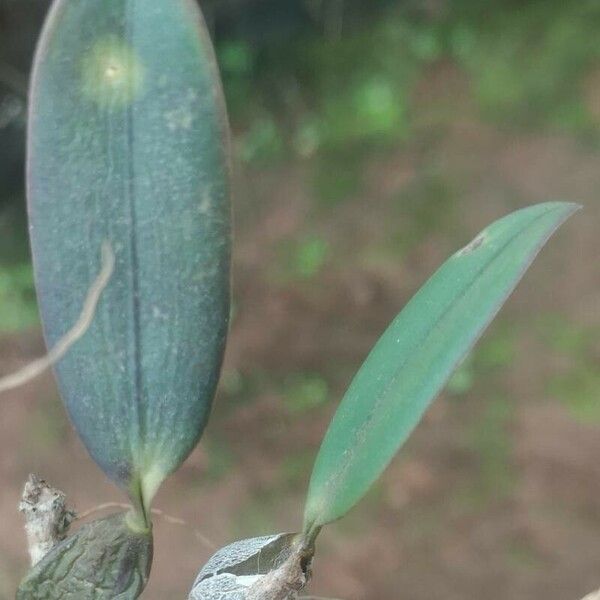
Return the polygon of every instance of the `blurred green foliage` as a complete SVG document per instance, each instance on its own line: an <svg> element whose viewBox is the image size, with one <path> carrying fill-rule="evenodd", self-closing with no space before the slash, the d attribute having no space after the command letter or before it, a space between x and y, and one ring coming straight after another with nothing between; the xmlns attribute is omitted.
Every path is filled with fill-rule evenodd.
<svg viewBox="0 0 600 600"><path fill-rule="evenodd" d="M583 422L600 423L600 404L598 400L600 392L600 373L597 363L585 362L580 364L576 364L566 373L551 377L546 389L550 395L561 400L568 408L575 418Z"/></svg>
<svg viewBox="0 0 600 600"><path fill-rule="evenodd" d="M499 123L516 124L523 127L554 127L562 129L579 130L593 124L582 98L582 86L586 73L600 59L600 39L596 34L600 21L600 5L593 0L577 2L540 1L495 3L486 9L483 18L482 4L471 2L472 8L454 21L448 31L450 53L472 77L475 95L485 116Z"/></svg>
<svg viewBox="0 0 600 600"><path fill-rule="evenodd" d="M510 426L514 415L514 405L505 391L504 377L496 381L493 376L498 373L501 377L517 358L517 347L519 324L507 317L496 322L450 380L447 387L449 393L456 396L462 396L472 391L477 400L476 411L465 430L466 446L476 463L472 479L457 491L459 505L470 511L483 509L491 503L501 501L509 497L516 483L516 470L512 460L512 443ZM477 381L485 381L485 390L476 387Z"/></svg>
<svg viewBox="0 0 600 600"><path fill-rule="evenodd" d="M277 281L283 283L294 281L308 280L317 275L325 265L329 254L329 245L326 240L314 234L310 234L298 240L287 240L281 243L278 249L278 262L274 265L273 278Z"/></svg>
<svg viewBox="0 0 600 600"><path fill-rule="evenodd" d="M318 159L313 159L313 191L316 203L323 208L333 208L340 202L354 196L362 190L362 164L369 154L368 149L359 147L349 146L350 147L323 151L319 153Z"/></svg>
<svg viewBox="0 0 600 600"><path fill-rule="evenodd" d="M236 458L224 439L216 437L209 437L205 440L204 445L207 451L208 465L202 476L212 483L217 482L228 473L229 473L236 462Z"/></svg>
<svg viewBox="0 0 600 600"><path fill-rule="evenodd" d="M11 266L0 265L0 333L9 333L32 327L38 323L37 308L34 289L32 268L30 264L25 263Z"/></svg>
<svg viewBox="0 0 600 600"><path fill-rule="evenodd" d="M319 375L314 374L300 373L289 377L285 380L283 390L284 402L290 413L295 414L300 414L322 406L329 400L329 387L327 381Z"/></svg>
<svg viewBox="0 0 600 600"><path fill-rule="evenodd" d="M288 454L281 463L278 484L283 487L289 489L296 489L304 491L307 481L307 476L314 462L314 449L298 451Z"/></svg>
<svg viewBox="0 0 600 600"><path fill-rule="evenodd" d="M35 405L31 410L28 419L28 428L26 444L26 448L30 451L32 456L34 456L41 451L51 454L59 451L70 431L69 425L61 402L58 396L47 398L45 402Z"/></svg>
<svg viewBox="0 0 600 600"><path fill-rule="evenodd" d="M454 395L460 396L470 391L479 377L483 375L489 380L490 375L497 371L501 371L510 366L516 358L516 348L518 329L515 323L506 319L502 319L493 325L488 333L478 344L473 351L453 375L447 385L448 392Z"/></svg>
<svg viewBox="0 0 600 600"><path fill-rule="evenodd" d="M548 568L547 561L547 557L525 536L521 535L514 539L509 540L504 550L504 557L511 569L519 569L522 571L546 570Z"/></svg>
<svg viewBox="0 0 600 600"><path fill-rule="evenodd" d="M242 156L248 160L281 154L316 157L317 167L338 151L347 156L351 148L401 143L409 139L418 119L419 103L415 101L415 87L426 68L436 62L452 62L467 75L482 116L504 126L540 127L581 132L597 128L582 93L586 75L599 63L600 39L595 33L600 25L600 4L594 0L567 3L556 0L500 1L453 0L433 10L418 2L391 2L365 20L341 26L335 36L315 30L260 46L240 39L224 40L219 44L219 56L233 121L249 140L243 145ZM341 187L351 188L342 174Z"/></svg>
<svg viewBox="0 0 600 600"><path fill-rule="evenodd" d="M305 158L313 156L319 151L346 150L354 144L395 142L408 136L408 110L410 85L418 73L418 65L430 59L437 53L426 47L419 32L410 21L400 16L391 21L385 16L333 37L313 32L258 48L238 40L222 42L217 48L234 125L246 132L243 137L250 136L252 149L256 146L256 138L273 153L275 149ZM241 155L249 160L255 155L244 147ZM279 137L272 132L274 122L282 130ZM274 143L274 139L286 139L286 144ZM262 124L257 131L257 122Z"/></svg>
<svg viewBox="0 0 600 600"><path fill-rule="evenodd" d="M456 183L449 174L444 173L439 168L431 167L420 172L410 183L403 187L394 204L395 213L394 217L395 231L391 236L391 243L397 255L404 256L429 235L451 235L457 228L457 210L459 195Z"/></svg>
<svg viewBox="0 0 600 600"><path fill-rule="evenodd" d="M251 535L256 535L256 532L268 532L276 529L275 520L275 516L281 502L281 496L273 493L272 487L261 489L257 489L251 499L233 513L230 520L231 537L237 539L247 537Z"/></svg>
<svg viewBox="0 0 600 600"><path fill-rule="evenodd" d="M277 127L276 122L268 116L263 116L253 121L246 132L240 136L239 145L241 159L246 162L251 162L261 164L270 164L277 161L280 157L284 147L281 133Z"/></svg>
<svg viewBox="0 0 600 600"><path fill-rule="evenodd" d="M15 203L0 210L0 334L14 332L34 326L38 323L37 308L33 279L33 271L30 263L26 233L25 218L21 207Z"/></svg>
<svg viewBox="0 0 600 600"><path fill-rule="evenodd" d="M583 422L600 423L600 372L598 365L600 350L598 343L600 336L600 328L578 325L561 315L551 314L541 318L537 324L541 342L563 361L562 367L552 374L547 383L546 390L550 396L562 402L575 418Z"/></svg>
<svg viewBox="0 0 600 600"><path fill-rule="evenodd" d="M460 479L455 487L452 500L458 513L471 515L476 511L486 510L492 504L498 504L509 498L517 482L518 472L512 457L513 440L510 426L514 415L514 406L504 394L488 389L478 405L471 407L470 417L463 430L462 442L472 464L469 470L469 476L467 480Z"/></svg>
<svg viewBox="0 0 600 600"><path fill-rule="evenodd" d="M598 327L591 327L578 324L568 319L565 315L558 313L549 313L541 316L537 321L537 329L540 340L555 352L579 362L590 358L599 340L599 334Z"/></svg>
<svg viewBox="0 0 600 600"><path fill-rule="evenodd" d="M473 482L471 490L471 498L478 505L484 505L493 500L501 500L509 495L515 483L515 470L511 459L512 444L509 426L514 409L511 403L504 397L491 397L485 403L482 413L469 432L469 442L477 458L478 466L478 476Z"/></svg>

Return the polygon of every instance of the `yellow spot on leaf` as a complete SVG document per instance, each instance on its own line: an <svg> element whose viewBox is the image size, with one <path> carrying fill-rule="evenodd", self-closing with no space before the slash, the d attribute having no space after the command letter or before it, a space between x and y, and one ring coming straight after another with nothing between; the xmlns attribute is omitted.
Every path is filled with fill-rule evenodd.
<svg viewBox="0 0 600 600"><path fill-rule="evenodd" d="M82 76L82 90L85 96L102 107L123 106L133 101L142 89L144 77L144 68L133 48L122 39L111 35L99 39L83 57L81 66Z"/></svg>

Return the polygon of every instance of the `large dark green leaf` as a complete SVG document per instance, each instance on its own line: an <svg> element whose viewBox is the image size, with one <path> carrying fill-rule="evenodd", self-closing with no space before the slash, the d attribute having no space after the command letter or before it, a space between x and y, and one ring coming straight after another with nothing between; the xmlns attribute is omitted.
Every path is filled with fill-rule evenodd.
<svg viewBox="0 0 600 600"><path fill-rule="evenodd" d="M147 503L164 477L178 467L197 442L207 420L220 368L228 321L230 234L229 178L226 115L212 48L194 0L58 0L53 6L36 56L30 111L28 177L31 236L40 308L48 345L53 345L78 318L85 295L99 270L101 245L108 240L116 257L116 267L87 334L58 365L56 372L70 416L91 454L108 475L139 498L141 489Z"/></svg>
<svg viewBox="0 0 600 600"><path fill-rule="evenodd" d="M152 561L153 548L151 531L136 532L129 528L125 514L117 514L85 525L77 532L50 551L29 573L20 585L16 595L17 600L134 600L139 597L147 583Z"/></svg>
<svg viewBox="0 0 600 600"><path fill-rule="evenodd" d="M417 424L428 406L500 308L544 243L556 229L578 206L556 202L537 205L513 213L489 226L469 244L446 261L400 313L380 339L353 380L329 428L318 455L311 480L305 515L305 529L315 533L319 527L344 515L367 491Z"/></svg>

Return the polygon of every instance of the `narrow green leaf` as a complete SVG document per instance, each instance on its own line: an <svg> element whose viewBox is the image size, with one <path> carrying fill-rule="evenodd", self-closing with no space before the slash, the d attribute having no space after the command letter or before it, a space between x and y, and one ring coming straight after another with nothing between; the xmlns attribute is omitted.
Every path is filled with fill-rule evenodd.
<svg viewBox="0 0 600 600"><path fill-rule="evenodd" d="M36 55L30 109L28 187L31 239L40 309L48 345L52 347L77 319L87 292L100 268L100 247L107 241L115 252L116 264L89 331L56 367L60 388L72 420L96 462L138 501L141 494L147 504L160 482L182 462L196 444L205 425L219 375L229 313L230 212L229 195L228 134L222 93L210 41L195 0L57 0L53 5Z"/></svg>
<svg viewBox="0 0 600 600"><path fill-rule="evenodd" d="M83 525L81 529L51 550L28 574L20 585L16 596L17 600L134 600L139 597L147 583L152 561L153 548L151 531L135 532L128 527L126 514L118 514Z"/></svg>
<svg viewBox="0 0 600 600"><path fill-rule="evenodd" d="M555 202L532 206L513 213L487 227L472 242L449 258L405 307L376 344L352 382L331 423L316 460L310 484L305 512L305 531L315 533L321 526L342 516L358 502L381 473L421 418L424 412L500 308L548 238L579 207L573 204Z"/></svg>

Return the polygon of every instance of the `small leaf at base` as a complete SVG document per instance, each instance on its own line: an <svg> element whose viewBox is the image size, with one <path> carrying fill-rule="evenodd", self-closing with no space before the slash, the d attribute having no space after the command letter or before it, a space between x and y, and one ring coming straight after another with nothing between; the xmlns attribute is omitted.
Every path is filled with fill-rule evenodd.
<svg viewBox="0 0 600 600"><path fill-rule="evenodd" d="M252 597L253 592L269 577L285 568L287 564L293 563L299 566L295 569L289 569L294 585L304 586L308 576L304 568L310 563L311 551L304 551L299 534L282 533L269 536L248 539L235 542L221 549L212 556L200 572L190 593L189 600L245 600Z"/></svg>
<svg viewBox="0 0 600 600"><path fill-rule="evenodd" d="M153 548L151 532L134 532L127 526L125 514L117 514L85 525L73 535L58 545L30 570L17 591L16 600L134 600L139 597L147 583L152 561Z"/></svg>

